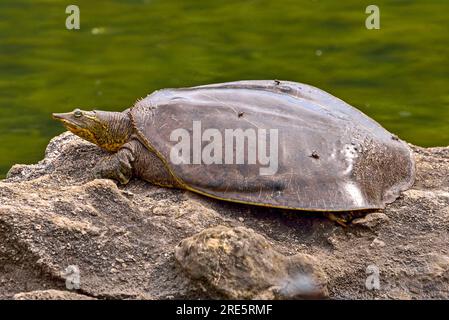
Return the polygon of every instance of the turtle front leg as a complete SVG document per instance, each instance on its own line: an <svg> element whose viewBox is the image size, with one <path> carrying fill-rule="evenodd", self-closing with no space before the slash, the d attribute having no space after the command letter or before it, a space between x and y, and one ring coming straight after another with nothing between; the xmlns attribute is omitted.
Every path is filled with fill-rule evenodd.
<svg viewBox="0 0 449 320"><path fill-rule="evenodd" d="M115 180L122 184L127 184L133 176L133 162L135 161L134 150L133 146L134 142L130 142L125 144L114 154L108 156L104 158L98 163L94 169L94 174L96 178L100 178L111 179Z"/></svg>

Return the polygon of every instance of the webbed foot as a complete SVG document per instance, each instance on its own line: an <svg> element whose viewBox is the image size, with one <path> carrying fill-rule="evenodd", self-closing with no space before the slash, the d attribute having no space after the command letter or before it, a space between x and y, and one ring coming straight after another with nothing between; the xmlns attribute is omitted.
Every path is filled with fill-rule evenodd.
<svg viewBox="0 0 449 320"><path fill-rule="evenodd" d="M349 221L350 221L347 217L332 213L329 213L325 215L329 220L334 222L338 224L343 227L348 227Z"/></svg>
<svg viewBox="0 0 449 320"><path fill-rule="evenodd" d="M337 213L326 213L325 216L330 220L338 224L343 227L347 227L351 224L354 219L365 216L366 214L370 212L369 210L365 210L363 211L352 211Z"/></svg>
<svg viewBox="0 0 449 320"><path fill-rule="evenodd" d="M125 185L129 182L133 175L133 169L132 164L133 158L130 150L124 149L115 154L108 156L104 158L95 166L94 170L94 174L95 178L112 179L117 181L121 184Z"/></svg>

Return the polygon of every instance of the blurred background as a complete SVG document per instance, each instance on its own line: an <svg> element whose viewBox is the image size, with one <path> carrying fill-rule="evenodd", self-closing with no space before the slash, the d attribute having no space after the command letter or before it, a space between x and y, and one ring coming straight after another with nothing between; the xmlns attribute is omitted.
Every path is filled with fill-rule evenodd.
<svg viewBox="0 0 449 320"><path fill-rule="evenodd" d="M131 106L136 100L159 88L178 87L246 79L281 79L307 83L325 90L357 107L403 139L421 146L449 145L449 0L415 1L305 0L213 0L180 1L168 0L88 0L68 1L46 0L0 0L0 179L14 163L34 163L43 157L46 145L52 137L64 131L63 127L49 118L52 112L70 111L76 107L87 109L123 110ZM365 26L366 8L370 3L380 7L381 30L367 30ZM65 8L71 4L79 5L81 30L67 30Z"/></svg>

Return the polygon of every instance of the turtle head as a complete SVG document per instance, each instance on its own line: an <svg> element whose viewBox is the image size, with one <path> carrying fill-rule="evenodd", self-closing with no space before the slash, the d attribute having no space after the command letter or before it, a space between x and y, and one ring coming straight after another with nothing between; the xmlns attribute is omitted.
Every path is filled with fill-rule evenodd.
<svg viewBox="0 0 449 320"><path fill-rule="evenodd" d="M74 111L66 113L55 113L52 115L54 119L60 121L70 131L80 137L108 151L113 152L117 151L122 145L128 141L131 135L132 125L127 112L84 111L76 108Z"/></svg>

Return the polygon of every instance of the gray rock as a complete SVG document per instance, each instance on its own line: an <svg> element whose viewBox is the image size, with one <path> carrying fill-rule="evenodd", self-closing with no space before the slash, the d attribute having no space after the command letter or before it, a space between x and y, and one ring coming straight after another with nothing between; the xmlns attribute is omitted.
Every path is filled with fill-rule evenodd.
<svg viewBox="0 0 449 320"><path fill-rule="evenodd" d="M96 300L88 296L67 291L51 290L44 290L42 291L33 291L29 292L19 293L13 296L13 299L18 300Z"/></svg>
<svg viewBox="0 0 449 320"><path fill-rule="evenodd" d="M94 146L66 132L49 143L44 160L34 165L16 165L10 171L6 180L0 181L0 298L35 297L27 292L54 290L67 292L72 274L66 270L79 270L80 285L77 294L93 298L158 299L239 297L252 298L285 298L306 296L318 286L323 293L326 287L330 299L372 299L376 298L395 299L449 299L449 148L414 148L417 165L417 180L414 186L381 212L370 213L347 228L343 228L319 214L254 207L217 201L183 191L160 188L135 179L125 187L119 187L110 180L93 180L92 167L106 154ZM219 257L228 261L221 280L205 275L206 270L214 271L212 263L221 251L204 246L205 235L213 236L221 247L225 242L233 250ZM379 289L366 288L367 277L379 277ZM250 270L256 270L261 274L253 275Z"/></svg>
<svg viewBox="0 0 449 320"><path fill-rule="evenodd" d="M204 280L210 288L223 294L225 298L236 299L312 298L326 297L328 293L326 286L326 277L316 260L312 257L301 253L288 257L277 252L265 238L252 230L243 227L231 228L223 226L217 226L203 231L182 241L175 250L175 257L182 267L195 279Z"/></svg>

